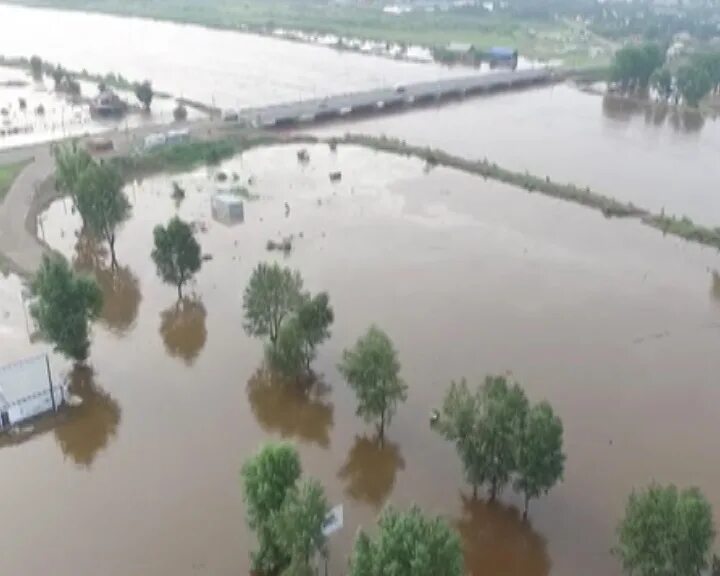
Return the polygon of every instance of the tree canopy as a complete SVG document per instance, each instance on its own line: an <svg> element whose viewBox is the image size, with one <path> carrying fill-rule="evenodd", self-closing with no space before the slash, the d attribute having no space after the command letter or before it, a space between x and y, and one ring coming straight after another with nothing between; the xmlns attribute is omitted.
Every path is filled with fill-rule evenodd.
<svg viewBox="0 0 720 576"><path fill-rule="evenodd" d="M458 535L441 518L429 518L423 515L419 508L413 507L410 511L403 513L390 508L384 512L379 522L379 533L373 538L361 531L356 540L351 558L349 576L462 576L464 572L462 549Z"/></svg>
<svg viewBox="0 0 720 576"><path fill-rule="evenodd" d="M42 80L43 72L43 62L41 58L37 55L33 55L30 59L30 63L31 71L32 75L35 80Z"/></svg>
<svg viewBox="0 0 720 576"><path fill-rule="evenodd" d="M464 380L459 383L452 383L444 401L439 429L446 438L455 442L463 463L467 480L473 485L474 495L480 485L489 484L490 496L493 500L508 482L516 468L518 437L528 409L528 404L524 393L517 383L510 386L505 376L488 376L482 386L475 392L471 392Z"/></svg>
<svg viewBox="0 0 720 576"><path fill-rule="evenodd" d="M136 83L134 87L134 91L137 99L141 102L146 110L149 110L154 96L154 92L150 80L146 80L140 83Z"/></svg>
<svg viewBox="0 0 720 576"><path fill-rule="evenodd" d="M201 248L194 236L191 226L178 218L174 216L165 227L160 225L156 226L153 233L154 239L154 246L151 256L156 266L158 276L165 282L177 286L178 300L182 299L182 287L200 270L202 262L201 255Z"/></svg>
<svg viewBox="0 0 720 576"><path fill-rule="evenodd" d="M626 573L633 576L699 576L710 564L710 550L715 534L711 507L701 492L695 488L680 491L674 486L663 487L653 483L644 490L632 493L627 503L624 517L618 529L619 544L616 549Z"/></svg>
<svg viewBox="0 0 720 576"><path fill-rule="evenodd" d="M521 428L516 457L517 473L513 483L515 490L524 495L524 517L527 517L529 500L546 493L563 477L565 457L563 450L563 425L559 418L555 415L551 406L546 402L541 402L530 409Z"/></svg>
<svg viewBox="0 0 720 576"><path fill-rule="evenodd" d="M129 217L131 209L129 202L123 191L123 179L118 170L109 164L90 162L82 171L77 182L77 208L82 216L84 224L92 234L107 241L110 250L112 267L117 267L115 247L117 229Z"/></svg>
<svg viewBox="0 0 720 576"><path fill-rule="evenodd" d="M296 309L302 301L303 280L299 273L288 268L281 267L277 264L260 263L254 270L244 293L243 304L245 315L244 329L249 335L257 337L269 337L273 347L276 346L282 321Z"/></svg>
<svg viewBox="0 0 720 576"><path fill-rule="evenodd" d="M301 474L299 457L295 448L288 444L268 444L242 467L242 476L248 526L256 532L259 548L252 556L253 569L265 574L280 574L284 576L303 576L312 574L310 563L315 552L325 550L325 539L322 530L329 508L322 486L314 480L304 481L297 485Z"/></svg>
<svg viewBox="0 0 720 576"><path fill-rule="evenodd" d="M95 162L93 160L86 150L79 148L76 141L69 145L65 144L57 145L54 149L55 164L56 168L55 177L57 190L64 194L69 195L73 201L74 206L78 208L78 184L81 177L89 166Z"/></svg>
<svg viewBox="0 0 720 576"><path fill-rule="evenodd" d="M562 478L565 459L562 446L563 425L548 403L542 402L531 408L523 390L517 383L511 385L505 376L487 376L483 384L475 391L470 390L465 380L451 383L436 423L437 430L455 445L463 464L466 478L472 484L475 497L479 488L487 483L491 500L512 480L514 488L523 494L525 499L524 515L527 515L529 500L547 492Z"/></svg>
<svg viewBox="0 0 720 576"><path fill-rule="evenodd" d="M383 438L386 425L390 424L398 403L407 400L407 386L400 377L400 365L397 353L390 338L381 330L373 324L364 336L359 339L353 348L344 351L342 361L338 368L343 376L355 393L358 401L357 414L361 416L368 422L379 420L378 427L379 438Z"/></svg>
<svg viewBox="0 0 720 576"><path fill-rule="evenodd" d="M34 279L31 288L36 300L31 307L31 314L36 321L43 336L54 344L55 350L78 362L82 362L87 358L90 344L89 339L89 323L99 315L102 307L102 294L94 279L74 273L65 259L59 256L44 256L41 266Z"/></svg>
<svg viewBox="0 0 720 576"><path fill-rule="evenodd" d="M628 45L618 50L615 54L611 71L611 76L613 80L619 83L624 90L644 90L648 87L651 76L656 69L663 65L665 59L663 51L659 45L654 43L649 43L641 45Z"/></svg>
<svg viewBox="0 0 720 576"><path fill-rule="evenodd" d="M290 561L289 572L296 574L309 567L313 554L317 551L324 551L327 539L323 533L323 526L330 509L322 486L315 480L303 480L300 485L289 490L281 507L272 517L271 521L276 540L279 546L290 555Z"/></svg>

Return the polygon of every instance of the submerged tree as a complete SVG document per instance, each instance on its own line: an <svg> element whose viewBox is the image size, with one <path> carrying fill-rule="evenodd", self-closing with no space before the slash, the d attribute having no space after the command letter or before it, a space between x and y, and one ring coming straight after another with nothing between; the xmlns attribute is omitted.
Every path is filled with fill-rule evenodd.
<svg viewBox="0 0 720 576"><path fill-rule="evenodd" d="M77 184L77 207L83 219L85 225L93 235L107 241L110 251L112 268L117 267L117 261L115 247L117 229L130 216L130 204L123 191L123 180L118 170L108 164L99 164L92 162L86 166L80 175Z"/></svg>
<svg viewBox="0 0 720 576"><path fill-rule="evenodd" d="M715 534L712 511L710 505L701 492L695 488L679 491L674 485L664 487L654 484L642 491L632 493L626 506L625 515L618 529L619 545L616 549L626 573L633 576L699 576L710 564L710 551Z"/></svg>
<svg viewBox="0 0 720 576"><path fill-rule="evenodd" d="M484 484L489 484L490 499L494 499L509 481L517 466L516 460L519 437L528 409L527 399L519 385L509 386L505 376L487 376L483 385L474 393L469 390L464 380L459 383L453 382L445 398L438 426L440 432L449 440L453 441L463 462L466 478L473 486L473 495L477 496L477 489Z"/></svg>
<svg viewBox="0 0 720 576"><path fill-rule="evenodd" d="M31 71L33 78L37 81L42 80L43 72L43 62L41 58L37 55L33 55L30 59L30 65Z"/></svg>
<svg viewBox="0 0 720 576"><path fill-rule="evenodd" d="M462 576L464 572L462 549L458 535L441 518L427 518L416 506L408 512L402 513L391 508L384 512L379 522L379 533L373 539L361 530L356 540L350 563L350 576Z"/></svg>
<svg viewBox="0 0 720 576"><path fill-rule="evenodd" d="M87 358L90 344L89 339L89 323L98 317L102 307L102 294L95 281L91 278L75 274L65 259L59 256L44 256L41 266L32 283L32 291L36 299L31 308L31 314L36 321L43 336L54 344L55 350L78 362L82 362Z"/></svg>
<svg viewBox="0 0 720 576"><path fill-rule="evenodd" d="M55 166L56 170L55 175L56 187L58 191L71 197L75 207L78 208L78 187L80 179L90 165L94 164L93 160L86 150L78 147L77 142L67 145L60 144L54 148Z"/></svg>
<svg viewBox="0 0 720 576"><path fill-rule="evenodd" d="M244 293L243 304L245 315L244 329L249 335L257 337L269 337L272 347L276 348L281 325L284 319L297 309L302 300L303 280L299 273L288 268L282 268L276 263L271 264L260 263L254 270Z"/></svg>
<svg viewBox="0 0 720 576"><path fill-rule="evenodd" d="M158 276L165 282L177 286L178 300L182 300L182 289L185 283L191 279L200 269L202 264L201 253L201 248L194 236L191 226L174 216L166 227L156 226L154 230L154 248L151 255L157 269Z"/></svg>
<svg viewBox="0 0 720 576"><path fill-rule="evenodd" d="M359 339L353 349L343 351L343 360L338 368L355 393L358 400L357 414L362 416L367 422L379 420L378 431L380 439L384 438L385 426L389 425L398 403L407 400L407 386L400 377L400 365L396 351L389 337L381 330L373 325L364 336Z"/></svg>
<svg viewBox="0 0 720 576"><path fill-rule="evenodd" d="M134 89L135 94L137 98L143 105L146 110L149 110L154 96L152 85L149 80L145 80L144 82L135 84Z"/></svg>
<svg viewBox="0 0 720 576"><path fill-rule="evenodd" d="M517 474L513 484L515 489L524 495L524 507L523 518L527 517L530 498L537 498L542 494L546 493L563 477L565 457L563 450L563 425L559 418L555 415L551 406L546 402L541 402L530 409L521 430L516 454Z"/></svg>
<svg viewBox="0 0 720 576"><path fill-rule="evenodd" d="M314 297L302 296L300 304L296 311L285 321L281 325L276 345L268 350L268 357L272 366L287 376L297 376L303 373L309 373L311 363L315 356L317 346L326 340L330 335L329 327L334 320L334 312L329 303L329 297L327 293L323 292Z"/></svg>
<svg viewBox="0 0 720 576"><path fill-rule="evenodd" d="M271 516L271 528L277 543L290 557L289 566L283 574L291 574L296 575L311 574L311 560L316 552L325 552L326 538L323 532L323 526L330 509L322 486L316 480L303 481L298 487L291 488L286 494L284 502L278 511Z"/></svg>
<svg viewBox="0 0 720 576"><path fill-rule="evenodd" d="M250 528L255 531L260 549L252 555L253 570L263 574L282 574L288 576L312 575L310 562L315 552L325 550L325 537L322 530L329 508L323 489L316 481L305 481L297 485L301 472L299 457L295 448L287 444L268 444L242 467L242 475L247 521Z"/></svg>

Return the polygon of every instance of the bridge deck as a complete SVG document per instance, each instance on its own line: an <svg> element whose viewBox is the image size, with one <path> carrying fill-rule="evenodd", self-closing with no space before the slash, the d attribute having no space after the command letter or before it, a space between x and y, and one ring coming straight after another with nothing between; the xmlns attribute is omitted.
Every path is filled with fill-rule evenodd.
<svg viewBox="0 0 720 576"><path fill-rule="evenodd" d="M250 108L239 111L239 119L261 126L268 126L335 117L361 111L367 112L395 106L409 106L452 96L463 96L468 94L520 87L547 82L552 78L552 72L546 69L537 70L507 71L405 85L392 88L386 88L306 100L257 108Z"/></svg>

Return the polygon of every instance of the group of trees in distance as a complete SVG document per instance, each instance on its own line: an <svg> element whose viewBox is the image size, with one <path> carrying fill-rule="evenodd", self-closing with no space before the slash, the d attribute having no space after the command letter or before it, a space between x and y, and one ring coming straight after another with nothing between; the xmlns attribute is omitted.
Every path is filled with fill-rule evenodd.
<svg viewBox="0 0 720 576"><path fill-rule="evenodd" d="M451 383L435 426L443 436L454 443L462 460L467 480L472 484L474 497L481 486L488 485L491 500L495 499L505 486L512 481L513 487L524 495L524 517L528 512L529 501L547 492L563 477L565 457L563 450L563 428L561 420L554 413L551 406L545 401L531 407L524 392L518 383L510 385L506 376L487 376L483 384L475 391L470 390L465 380Z"/></svg>
<svg viewBox="0 0 720 576"><path fill-rule="evenodd" d="M676 64L666 62L666 51L659 44L651 43L638 45L628 45L618 50L615 55L611 71L611 78L623 92L645 92L649 87L653 88L660 99L666 102L672 101L677 104L682 99L688 106L697 107L702 99L711 92L720 90L720 52L701 52L693 54Z"/></svg>

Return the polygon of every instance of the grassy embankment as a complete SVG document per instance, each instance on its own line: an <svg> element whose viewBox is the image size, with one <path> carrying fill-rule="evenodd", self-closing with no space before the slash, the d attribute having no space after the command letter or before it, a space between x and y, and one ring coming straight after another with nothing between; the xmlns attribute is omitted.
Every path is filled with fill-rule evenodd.
<svg viewBox="0 0 720 576"><path fill-rule="evenodd" d="M452 155L446 152L425 147L414 146L397 139L348 134L340 138L321 140L315 137L302 135L288 137L268 132L247 132L214 141L195 141L153 151L137 156L115 159L123 172L129 175L145 174L165 171L176 172L192 169L204 164L216 164L246 150L265 145L295 143L329 143L355 145L393 154L399 154L420 159L432 166L440 165L505 183L532 193L539 193L600 211L605 217L631 217L666 234L672 235L692 242L720 249L720 228L712 228L699 225L685 217L681 218L652 213L647 210L593 191L588 187L580 187L574 184L553 182L550 178L509 170L487 160L471 160Z"/></svg>
<svg viewBox="0 0 720 576"><path fill-rule="evenodd" d="M22 170L28 163L27 161L26 161L0 166L0 203L3 201L12 184Z"/></svg>
<svg viewBox="0 0 720 576"><path fill-rule="evenodd" d="M561 59L567 67L582 67L603 65L609 63L608 43L594 35L575 22L564 20L515 20L506 15L492 14L477 8L427 13L420 10L398 15L384 13L378 4L319 2L296 0L259 0L240 2L232 0L79 0L8 0L17 4L131 15L216 27L267 33L277 28L314 33L330 33L344 37L436 47L453 42L471 43L480 48L495 46L513 46L524 56L541 60ZM593 58L590 49L598 49L605 52Z"/></svg>

